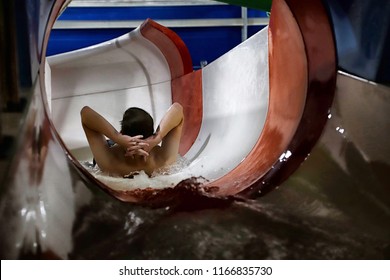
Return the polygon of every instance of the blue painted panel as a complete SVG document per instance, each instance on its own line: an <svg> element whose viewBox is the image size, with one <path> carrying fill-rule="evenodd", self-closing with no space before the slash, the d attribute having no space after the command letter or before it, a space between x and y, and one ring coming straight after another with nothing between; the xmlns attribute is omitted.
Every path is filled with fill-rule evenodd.
<svg viewBox="0 0 390 280"><path fill-rule="evenodd" d="M241 18L241 7L235 6L218 6L220 5L212 6L208 5L206 6L173 6L151 7L70 7L66 9L59 19L62 20L142 20L146 18L161 19L207 19L214 18L218 19L227 18ZM248 9L248 18L259 17L267 17L266 12L258 10Z"/></svg>
<svg viewBox="0 0 390 280"><path fill-rule="evenodd" d="M233 48L241 42L241 27L208 27L206 28L179 28L173 29L182 39L189 49L195 69L200 68L200 61L206 61L209 63L213 61Z"/></svg>
<svg viewBox="0 0 390 280"><path fill-rule="evenodd" d="M49 56L78 49L86 47L110 40L111 39L118 37L131 31L131 29L73 29L55 29L57 30L52 30L47 50L47 55Z"/></svg>
<svg viewBox="0 0 390 280"><path fill-rule="evenodd" d="M108 7L69 8L64 11L60 18L62 20L86 20L143 20L149 17L156 20L161 19L196 19L219 18L241 18L241 7L225 5L206 6L190 6L174 7L170 6L162 7ZM241 42L241 27L209 27L197 28L172 28L183 39L190 51L195 69L200 67L200 61L206 61L210 63L234 47ZM112 39L131 31L132 29L58 29L52 31L49 42L47 55L52 55L85 47ZM262 11L248 9L248 17L266 17L266 13ZM263 27L257 26L250 26L248 29L248 36L252 35Z"/></svg>
<svg viewBox="0 0 390 280"><path fill-rule="evenodd" d="M213 6L206 5L208 6L172 6L150 7L70 7L66 9L59 19L62 20L143 20L147 18L160 19L199 19L218 18L216 19L225 18L237 18L241 17L241 8L236 6L219 6L221 5Z"/></svg>
<svg viewBox="0 0 390 280"><path fill-rule="evenodd" d="M252 36L264 28L266 26L248 26L248 38Z"/></svg>
<svg viewBox="0 0 390 280"><path fill-rule="evenodd" d="M200 67L200 61L206 61L210 63L240 43L241 39L241 27L209 27L205 28L172 28L182 39L188 47L192 57L194 68ZM74 50L92 45L112 39L131 31L131 29L78 29L74 30L52 30L47 52L47 56Z"/></svg>
<svg viewBox="0 0 390 280"><path fill-rule="evenodd" d="M249 18L260 17L268 17L267 14L267 12L259 10L249 9L249 7L247 13Z"/></svg>

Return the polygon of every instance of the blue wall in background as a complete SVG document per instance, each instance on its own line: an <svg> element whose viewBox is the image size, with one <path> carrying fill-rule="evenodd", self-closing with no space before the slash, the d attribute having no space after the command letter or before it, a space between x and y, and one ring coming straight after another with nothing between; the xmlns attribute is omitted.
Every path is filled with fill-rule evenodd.
<svg viewBox="0 0 390 280"><path fill-rule="evenodd" d="M59 19L64 21L69 20L81 20L85 21L94 20L104 21L133 20L143 20L147 18L151 18L155 20L161 20L172 19L176 20L185 19L218 19L241 18L241 7L226 5L206 5L204 6L176 6L154 7L93 7L89 8L83 7L70 7L66 9ZM200 68L200 61L206 61L209 63L233 48L241 42L241 27L230 27L222 26L220 27L196 27L172 28L182 39L188 47L192 57L194 68ZM47 55L52 55L85 47L112 39L131 31L131 28L111 29L52 29L47 52ZM248 9L248 17L267 17L266 13L261 11L253 10ZM248 36L251 36L263 28L263 26L248 26Z"/></svg>

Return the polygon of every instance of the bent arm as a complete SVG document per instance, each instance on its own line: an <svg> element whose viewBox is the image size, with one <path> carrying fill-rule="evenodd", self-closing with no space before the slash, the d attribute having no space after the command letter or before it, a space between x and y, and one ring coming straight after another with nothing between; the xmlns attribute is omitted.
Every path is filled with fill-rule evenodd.
<svg viewBox="0 0 390 280"><path fill-rule="evenodd" d="M148 140L150 150L152 148L161 142L162 142L161 147L159 151L159 159L163 161L164 164L168 164L172 163L176 160L178 153L184 119L183 108L179 103L174 103L168 110L162 119L156 132L154 136L150 137Z"/></svg>
<svg viewBox="0 0 390 280"><path fill-rule="evenodd" d="M114 160L109 150L106 140L105 136L115 141L119 134L115 128L105 119L99 114L89 107L85 105L80 112L82 125L94 158L101 169L105 171L112 171L110 168L110 163Z"/></svg>
<svg viewBox="0 0 390 280"><path fill-rule="evenodd" d="M94 132L105 136L124 148L130 148L133 152L137 151L146 145L142 139L141 141L142 135L131 137L120 133L103 117L98 113L86 105L81 111L81 118L83 127L85 132L90 131L90 133ZM146 155L148 154L141 153L141 155Z"/></svg>
<svg viewBox="0 0 390 280"><path fill-rule="evenodd" d="M120 133L103 117L98 113L91 108L87 106L83 107L80 113L81 115L81 119L84 130L89 130L103 135L117 143L119 139L120 135Z"/></svg>

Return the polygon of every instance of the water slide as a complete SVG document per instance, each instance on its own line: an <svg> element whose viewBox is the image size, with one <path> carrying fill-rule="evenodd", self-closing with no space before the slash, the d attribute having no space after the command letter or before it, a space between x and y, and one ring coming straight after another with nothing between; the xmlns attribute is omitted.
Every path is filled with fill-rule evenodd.
<svg viewBox="0 0 390 280"><path fill-rule="evenodd" d="M130 107L140 107L149 112L155 120L156 127L165 112L174 101L184 105L185 125L179 153L189 162L181 171L170 176L155 176L150 180L144 173L131 180L106 176L97 176L109 186L103 187L122 200L130 202L145 202L137 195L140 191L154 193L149 199L158 200L157 190L175 186L185 179L204 177L209 183L200 189L205 190L211 182L226 175L239 165L253 149L264 127L268 106L268 33L266 29L201 70L194 72L189 52L178 36L168 29L149 19L141 26L132 32L100 45L48 58L46 69L46 85L51 93L51 110L53 123L70 152L80 162L87 161L92 162L92 156L80 123L79 114L82 107L88 105L107 117L111 123L118 125L124 111ZM223 190L224 182L215 195L235 194L239 191ZM235 152L226 153L234 147Z"/></svg>
<svg viewBox="0 0 390 280"><path fill-rule="evenodd" d="M156 121L156 125L171 103L177 101L184 105L186 121L180 153L189 163L175 178L162 184L162 190L157 189L153 181L147 180L142 184L140 179L132 182L100 176L104 188L123 201L144 203L144 199L156 201L167 191L166 186L175 186L185 179L204 177L206 181L198 190L217 197L235 195L251 186L257 185L260 192L265 183L262 179L284 153L289 158L297 147L289 147L289 142L301 142L299 131L304 129L312 132L314 140L326 120L334 90L335 68L335 54L333 48L322 47L323 58L313 61L313 72L322 72L323 89L315 90L325 97L311 97L313 89L309 87L308 66L304 38L288 7L280 5L275 11L269 32L265 29L203 69L193 73L189 53L183 42L170 30L150 20L131 33L100 45L48 58L45 83L52 101L52 121L72 155L76 155L77 161L87 160L92 161L92 154L86 155L89 150L78 116L82 106L89 105L108 117L110 122L118 124L124 111L129 107L137 106L149 111ZM316 111L318 122L298 129L299 123L311 114L303 112L307 104L306 111L320 103L323 108ZM321 31L322 41L316 40L316 46L333 46L330 27ZM268 51L268 32L274 47L270 52L272 69L269 74ZM279 40L280 36L272 37L273 32L282 32L294 35L289 39L283 39L283 44ZM283 78L293 71L298 74L287 79ZM287 86L281 86L278 81L284 79ZM304 103L312 98L314 104ZM306 142L313 141L305 135ZM289 57L291 52L295 54L295 58ZM77 155L83 153L84 159Z"/></svg>
<svg viewBox="0 0 390 280"><path fill-rule="evenodd" d="M294 0L275 0L272 7L270 25L217 60L193 73L189 52L177 34L149 19L136 30L114 40L84 49L41 60L38 76L30 91L32 96L19 137L19 152L9 169L11 176L2 194L1 219L8 227L2 229L2 257L7 258L286 258L385 258L389 256L389 194L387 177L389 148L387 144L389 123L383 116L389 107L388 88L337 71L335 46L331 26L321 1L307 1L304 7ZM80 109L85 105L95 108L115 124L119 121L122 113L128 106L139 106L149 111L155 120L159 120L171 103L177 101L184 105L186 120L180 151L186 165L173 174L125 181L92 174L83 163L92 159L78 119ZM47 43L50 29L65 1L57 1L51 10L43 41Z"/></svg>

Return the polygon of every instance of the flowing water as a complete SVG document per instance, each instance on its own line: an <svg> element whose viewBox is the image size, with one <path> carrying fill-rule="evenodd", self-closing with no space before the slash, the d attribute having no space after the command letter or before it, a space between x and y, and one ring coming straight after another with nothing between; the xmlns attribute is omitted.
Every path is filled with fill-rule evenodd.
<svg viewBox="0 0 390 280"><path fill-rule="evenodd" d="M180 182L194 176L187 168L190 164L186 158L179 155L177 161L173 164L155 171L150 177L143 171L132 172L132 173L124 177L113 177L101 171L97 165L94 165L87 161L81 162L84 167L96 178L112 189L117 190L129 190L150 188L159 189L165 188L169 186L174 187Z"/></svg>

